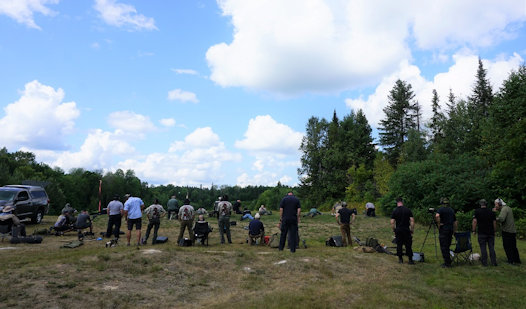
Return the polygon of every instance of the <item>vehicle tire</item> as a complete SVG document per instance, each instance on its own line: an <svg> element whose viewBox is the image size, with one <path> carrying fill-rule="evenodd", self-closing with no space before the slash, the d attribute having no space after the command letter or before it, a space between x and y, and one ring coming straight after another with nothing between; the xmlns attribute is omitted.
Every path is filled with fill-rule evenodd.
<svg viewBox="0 0 526 309"><path fill-rule="evenodd" d="M42 222L44 215L44 211L43 209L39 209L32 219L31 223L32 222L34 224L40 224Z"/></svg>

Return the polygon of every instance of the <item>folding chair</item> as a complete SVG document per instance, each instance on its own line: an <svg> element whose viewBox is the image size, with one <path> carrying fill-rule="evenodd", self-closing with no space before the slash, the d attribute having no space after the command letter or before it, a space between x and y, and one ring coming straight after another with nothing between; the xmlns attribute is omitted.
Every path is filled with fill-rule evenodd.
<svg viewBox="0 0 526 309"><path fill-rule="evenodd" d="M452 252L453 262L456 262L457 266L461 262L468 262L471 264L473 263L471 259L472 252L471 233L469 232L458 232L454 234L456 242L454 250L450 252Z"/></svg>
<svg viewBox="0 0 526 309"><path fill-rule="evenodd" d="M208 235L212 230L209 226L208 222L204 221L197 221L195 225L193 231L194 231L195 239L203 245L208 247Z"/></svg>

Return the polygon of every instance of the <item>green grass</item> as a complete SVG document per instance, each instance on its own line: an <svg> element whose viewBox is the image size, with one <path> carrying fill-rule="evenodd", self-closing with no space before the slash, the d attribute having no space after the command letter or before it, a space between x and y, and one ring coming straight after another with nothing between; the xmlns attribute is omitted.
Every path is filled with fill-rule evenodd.
<svg viewBox="0 0 526 309"><path fill-rule="evenodd" d="M73 249L59 249L65 242L76 238L75 232L62 237L48 236L38 245L0 243L0 247L16 247L12 250L0 250L1 261L0 270L4 283L0 293L1 307L70 308L72 303L81 308L162 308L195 307L218 308L438 308L521 308L526 290L525 271L523 267L506 265L501 239L497 237L496 246L499 266L485 268L477 264L456 266L451 269L441 269L440 251L435 258L433 232L429 234L424 249L426 261L413 266L398 264L396 257L378 253L363 253L349 247L343 248L325 247L325 239L340 232L333 216L325 215L314 218L301 218L300 235L307 243L308 249L300 249L294 254L263 246L250 246L245 243L247 221L232 227L233 245L219 245L217 221L209 219L214 228L209 247L179 247L174 244L180 228L177 221L162 221L159 234L169 236L168 244L125 247L124 237L116 248L105 248L105 241L86 241L83 246ZM358 216L351 233L363 240L370 236L378 238L380 242L390 244L392 237L387 217L368 218ZM417 226L413 244L414 251L420 251L428 226ZM268 235L278 231L276 226L278 219L276 215L262 217ZM105 230L106 217L98 217L95 222L95 233ZM28 226L28 231L49 226L54 219L47 216L43 226ZM519 251L522 256L526 256L526 244L518 240ZM478 244L474 240L474 251L479 253ZM153 248L160 252L147 252Z"/></svg>

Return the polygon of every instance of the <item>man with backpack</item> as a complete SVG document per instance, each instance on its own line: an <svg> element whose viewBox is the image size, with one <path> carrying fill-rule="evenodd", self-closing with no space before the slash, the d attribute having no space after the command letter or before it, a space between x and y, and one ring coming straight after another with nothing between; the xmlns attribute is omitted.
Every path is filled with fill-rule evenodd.
<svg viewBox="0 0 526 309"><path fill-rule="evenodd" d="M166 211L164 209L160 204L158 199L155 199L154 204L151 205L144 211L147 216L149 220L145 237L143 240L143 244L146 244L148 240L151 229L154 228L153 238L152 241L152 245L155 245L157 241L158 231L160 224L160 219L166 215Z"/></svg>
<svg viewBox="0 0 526 309"><path fill-rule="evenodd" d="M190 205L190 201L187 197L184 201L184 205L179 209L178 217L181 224L180 227L180 231L177 242L180 244L184 234L185 229L187 228L189 233L190 239L193 245L194 239L194 234L192 230L193 225L193 221L195 213L194 207Z"/></svg>

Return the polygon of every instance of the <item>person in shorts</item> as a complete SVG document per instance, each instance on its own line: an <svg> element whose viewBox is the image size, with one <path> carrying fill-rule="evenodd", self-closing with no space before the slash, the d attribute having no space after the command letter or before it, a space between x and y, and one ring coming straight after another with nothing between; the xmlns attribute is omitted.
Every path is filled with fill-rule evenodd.
<svg viewBox="0 0 526 309"><path fill-rule="evenodd" d="M124 212L124 216L127 223L128 230L127 233L127 245L130 246L131 232L134 226L137 232L137 245L139 246L141 243L142 214L144 207L144 203L141 199L137 197L133 197L129 194L125 194Z"/></svg>

